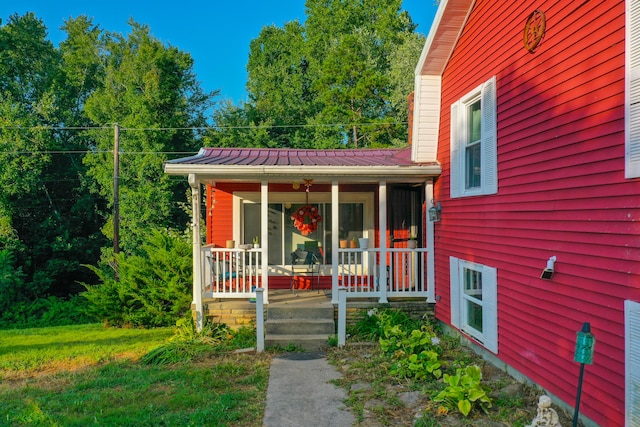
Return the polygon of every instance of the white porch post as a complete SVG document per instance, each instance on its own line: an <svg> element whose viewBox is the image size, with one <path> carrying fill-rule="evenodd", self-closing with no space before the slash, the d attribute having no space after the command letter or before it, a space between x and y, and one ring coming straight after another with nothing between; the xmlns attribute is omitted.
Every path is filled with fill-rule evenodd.
<svg viewBox="0 0 640 427"><path fill-rule="evenodd" d="M200 190L200 183L194 174L189 174L188 181L191 188L192 214L192 254L193 258L192 287L193 298L192 303L192 308L195 312L195 316L194 320L197 331L201 331L203 326L202 282L202 267L201 263L202 259L201 250L200 223L201 219L200 210L200 203L201 199Z"/></svg>
<svg viewBox="0 0 640 427"><path fill-rule="evenodd" d="M331 244L332 250L332 257L331 261L332 269L332 304L338 304L338 287L339 283L338 280L339 256L338 252L339 244L339 189L337 181L332 181L331 192L331 209L332 227L331 231L332 235L332 240Z"/></svg>
<svg viewBox="0 0 640 427"><path fill-rule="evenodd" d="M381 181L379 184L379 225L378 223L379 233L380 259L379 283L380 295L379 303L387 303L387 241L387 188L386 181Z"/></svg>
<svg viewBox="0 0 640 427"><path fill-rule="evenodd" d="M433 198L433 180L431 179L425 183L425 197L427 213L425 222L427 255L427 302L431 303L435 303L435 271L434 248L434 222L429 219L428 210L431 206Z"/></svg>
<svg viewBox="0 0 640 427"><path fill-rule="evenodd" d="M264 290L264 304L268 304L268 258L269 240L268 217L269 213L268 204L268 181L262 181L261 184L261 247L262 254L261 259L261 269L262 287Z"/></svg>

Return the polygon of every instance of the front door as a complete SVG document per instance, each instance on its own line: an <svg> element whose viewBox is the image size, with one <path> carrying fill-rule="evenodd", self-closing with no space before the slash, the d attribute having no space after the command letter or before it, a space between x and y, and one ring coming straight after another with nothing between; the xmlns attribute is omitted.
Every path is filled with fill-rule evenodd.
<svg viewBox="0 0 640 427"><path fill-rule="evenodd" d="M424 192L422 186L395 185L390 187L389 194L388 212L389 224L389 232L390 236L389 240L391 248L402 248L407 247L408 240L413 236L417 238L419 247L422 246L422 229L423 207L424 203L423 196Z"/></svg>
<svg viewBox="0 0 640 427"><path fill-rule="evenodd" d="M393 186L390 191L388 214L389 220L390 248L406 248L410 246L410 239L415 238L414 248L422 246L423 193L421 186L414 187L410 186ZM394 284L394 288L411 289L415 284L414 279L420 276L422 269L420 263L416 262L417 254L413 253L409 256L401 253L391 252L388 260L389 264L388 276Z"/></svg>

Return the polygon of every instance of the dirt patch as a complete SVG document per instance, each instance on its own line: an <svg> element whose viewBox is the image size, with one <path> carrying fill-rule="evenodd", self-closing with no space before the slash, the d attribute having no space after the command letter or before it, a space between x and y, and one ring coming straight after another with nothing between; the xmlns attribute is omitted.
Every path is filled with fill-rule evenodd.
<svg viewBox="0 0 640 427"><path fill-rule="evenodd" d="M455 350L465 354L449 355L445 363L452 363L456 359L481 366L483 374L483 383L489 391L493 404L487 413L475 409L466 418L458 412L447 412L442 409L441 405L430 398L444 386L436 381L427 381L421 382L410 379L398 379L389 374L390 363L388 358L382 354L377 344L360 344L348 345L342 349L332 349L328 355L330 360L342 372L342 377L336 381L337 385L346 389L349 395L347 404L359 419L357 425L371 427L382 426L467 427L494 427L525 426L531 423L537 412L537 403L542 392L534 387L521 383L503 371L483 360L469 349L461 348ZM572 414L568 414L554 405L562 426L572 426Z"/></svg>

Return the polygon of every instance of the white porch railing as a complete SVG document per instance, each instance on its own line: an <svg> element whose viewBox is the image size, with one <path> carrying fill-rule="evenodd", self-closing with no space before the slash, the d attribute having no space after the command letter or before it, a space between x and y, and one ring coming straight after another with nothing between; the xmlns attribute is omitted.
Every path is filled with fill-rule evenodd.
<svg viewBox="0 0 640 427"><path fill-rule="evenodd" d="M370 248L366 249L339 249L339 286L347 291L347 298L378 298L385 302L387 297L429 297L429 290L427 268L427 249L423 248L410 249L406 248L388 248L383 251L379 248Z"/></svg>
<svg viewBox="0 0 640 427"><path fill-rule="evenodd" d="M377 298L382 302L386 302L388 297L423 297L433 300L433 287L429 285L427 272L428 251L423 248L412 249L402 248L370 248L366 249L338 249L338 266L331 271L338 276L339 287L346 290L348 298ZM204 298L256 298L256 288L263 287L262 273L263 249L233 249L206 247L201 250L202 279L202 294Z"/></svg>
<svg viewBox="0 0 640 427"><path fill-rule="evenodd" d="M205 247L202 251L203 280L202 287L202 293L205 298L256 298L256 288L261 287L262 282L261 271L263 253L261 248L255 249L233 249Z"/></svg>

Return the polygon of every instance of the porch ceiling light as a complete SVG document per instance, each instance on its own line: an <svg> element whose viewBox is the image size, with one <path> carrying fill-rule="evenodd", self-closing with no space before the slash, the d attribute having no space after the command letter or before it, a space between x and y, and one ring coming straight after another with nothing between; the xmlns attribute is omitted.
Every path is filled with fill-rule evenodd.
<svg viewBox="0 0 640 427"><path fill-rule="evenodd" d="M441 217L441 207L440 203L435 201L436 200L432 200L431 202L433 206L432 207L428 209L429 219L431 221L436 222L440 221Z"/></svg>

